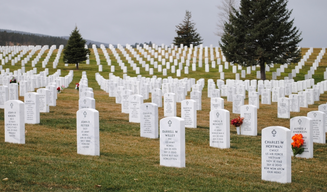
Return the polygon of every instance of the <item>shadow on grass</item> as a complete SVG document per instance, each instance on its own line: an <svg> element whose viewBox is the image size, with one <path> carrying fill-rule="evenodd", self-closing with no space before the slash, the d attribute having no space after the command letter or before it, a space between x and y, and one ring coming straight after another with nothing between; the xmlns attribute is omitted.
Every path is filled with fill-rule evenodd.
<svg viewBox="0 0 327 192"><path fill-rule="evenodd" d="M50 127L58 128L60 129L64 129L75 130L76 128L76 118L58 118L54 119L41 119L40 124L40 125L44 125Z"/></svg>
<svg viewBox="0 0 327 192"><path fill-rule="evenodd" d="M202 129L207 129L208 131L209 127L199 126L197 126L197 127L197 128Z"/></svg>

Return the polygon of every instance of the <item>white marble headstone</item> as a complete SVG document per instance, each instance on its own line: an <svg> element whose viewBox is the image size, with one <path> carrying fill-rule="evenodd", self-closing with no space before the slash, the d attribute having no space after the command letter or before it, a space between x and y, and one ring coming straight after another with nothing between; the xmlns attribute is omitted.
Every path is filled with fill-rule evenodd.
<svg viewBox="0 0 327 192"><path fill-rule="evenodd" d="M313 122L311 118L303 116L299 116L297 117L293 117L290 121L290 126L291 134L290 139L293 143L293 141L291 138L296 134L302 134L303 136L304 143L303 145L304 151L302 154L298 154L297 157L308 158L313 158L313 137L312 132Z"/></svg>
<svg viewBox="0 0 327 192"><path fill-rule="evenodd" d="M176 102L175 93L165 93L164 96L164 115L165 117L169 117L176 116Z"/></svg>
<svg viewBox="0 0 327 192"><path fill-rule="evenodd" d="M184 119L176 117L167 117L160 120L160 165L163 166L172 167L176 167L180 168L185 167L185 128Z"/></svg>
<svg viewBox="0 0 327 192"><path fill-rule="evenodd" d="M214 97L221 97L220 89L213 89L211 94L211 98Z"/></svg>
<svg viewBox="0 0 327 192"><path fill-rule="evenodd" d="M39 98L39 94L34 92L27 92L24 97L25 109L25 123L28 124L39 124L40 122L40 115Z"/></svg>
<svg viewBox="0 0 327 192"><path fill-rule="evenodd" d="M238 114L240 114L240 109L243 104L244 106L244 96L242 95L236 94L238 95L234 95L233 98L233 113Z"/></svg>
<svg viewBox="0 0 327 192"><path fill-rule="evenodd" d="M141 105L143 102L143 96L136 94L129 96L129 122L140 123L140 109Z"/></svg>
<svg viewBox="0 0 327 192"><path fill-rule="evenodd" d="M117 82L112 81L114 80L109 80L109 97L115 97L116 96L117 88ZM80 87L80 91L81 93L81 89Z"/></svg>
<svg viewBox="0 0 327 192"><path fill-rule="evenodd" d="M180 101L185 100L185 87L179 87L176 93L176 102L182 102Z"/></svg>
<svg viewBox="0 0 327 192"><path fill-rule="evenodd" d="M239 115L245 119L243 119L243 123L241 126L241 135L244 135L257 136L257 110L256 106L252 105L242 105L240 111L241 115Z"/></svg>
<svg viewBox="0 0 327 192"><path fill-rule="evenodd" d="M280 118L290 118L290 102L289 98L284 97L280 97L278 100L277 109L277 117Z"/></svg>
<svg viewBox="0 0 327 192"><path fill-rule="evenodd" d="M141 103L141 108L140 113L141 117L140 130L140 135L141 137L152 138L158 138L158 106L154 103L143 103L142 105Z"/></svg>
<svg viewBox="0 0 327 192"><path fill-rule="evenodd" d="M3 110L6 101L8 100L8 87L6 86L0 86L0 108L2 108Z"/></svg>
<svg viewBox="0 0 327 192"><path fill-rule="evenodd" d="M183 100L181 103L181 118L185 120L185 127L190 128L197 128L197 114L196 105L196 101L195 101L191 99L186 99L188 100Z"/></svg>
<svg viewBox="0 0 327 192"><path fill-rule="evenodd" d="M24 104L22 101L18 100L9 100L5 102L4 114L5 124L5 142L21 144L25 144L25 119L24 114L25 116L24 107L25 109Z"/></svg>
<svg viewBox="0 0 327 192"><path fill-rule="evenodd" d="M233 101L233 96L234 96L236 91L235 87L231 86L227 86L227 101Z"/></svg>
<svg viewBox="0 0 327 192"><path fill-rule="evenodd" d="M260 105L259 104L259 96L258 92L251 92L249 93L249 97L248 99L249 105L253 105L257 107L259 110Z"/></svg>
<svg viewBox="0 0 327 192"><path fill-rule="evenodd" d="M56 106L57 92L56 87L53 85L49 85L45 87L49 90L49 106Z"/></svg>
<svg viewBox="0 0 327 192"><path fill-rule="evenodd" d="M9 97L8 100L18 100L18 84L16 83L10 83L8 86L9 93Z"/></svg>
<svg viewBox="0 0 327 192"><path fill-rule="evenodd" d="M192 91L190 94L190 99L195 100L196 102L196 109L198 110L202 110L202 92L200 91Z"/></svg>
<svg viewBox="0 0 327 192"><path fill-rule="evenodd" d="M37 92L39 95L39 102L40 112L48 113L49 111L49 102L50 92L49 90L45 88L40 88L42 89L38 89Z"/></svg>
<svg viewBox="0 0 327 192"><path fill-rule="evenodd" d="M320 143L325 144L326 142L326 137L325 133L326 125L325 121L326 119L326 115L324 112L320 111L312 111L307 113L307 116L312 119L312 138L314 143Z"/></svg>
<svg viewBox="0 0 327 192"><path fill-rule="evenodd" d="M278 102L278 100L280 96L280 92L281 88L279 87L273 87L272 90L272 102Z"/></svg>
<svg viewBox="0 0 327 192"><path fill-rule="evenodd" d="M27 85L26 81L20 81L19 86L19 96L24 96L27 91L26 88L26 83Z"/></svg>
<svg viewBox="0 0 327 192"><path fill-rule="evenodd" d="M93 91L84 91L82 95L79 96L82 97L87 97L94 98L94 94Z"/></svg>
<svg viewBox="0 0 327 192"><path fill-rule="evenodd" d="M162 96L161 89L157 88L155 88L152 92L151 99L152 103L158 104L157 105L158 107L162 107Z"/></svg>
<svg viewBox="0 0 327 192"><path fill-rule="evenodd" d="M124 113L129 113L129 97L131 94L131 90L125 89L122 93L121 99L122 97L121 104L121 112Z"/></svg>
<svg viewBox="0 0 327 192"><path fill-rule="evenodd" d="M289 95L290 103L290 111L293 112L300 112L300 108L298 95L296 94L291 94Z"/></svg>
<svg viewBox="0 0 327 192"><path fill-rule="evenodd" d="M306 92L300 91L299 93L298 91L299 106L304 108L308 108L307 96Z"/></svg>
<svg viewBox="0 0 327 192"><path fill-rule="evenodd" d="M261 150L261 176L262 180L277 182L282 183L291 183L291 172L292 174L291 165L291 156L292 152L291 145L291 140L289 139L291 136L291 131L285 127L279 126L273 126L262 129Z"/></svg>
<svg viewBox="0 0 327 192"><path fill-rule="evenodd" d="M310 105L314 104L314 93L313 89L308 89L304 92L307 94L307 101L308 105Z"/></svg>
<svg viewBox="0 0 327 192"><path fill-rule="evenodd" d="M90 97L81 97L79 100L79 109L90 108L95 109L95 99Z"/></svg>
<svg viewBox="0 0 327 192"><path fill-rule="evenodd" d="M211 103L210 108L210 110L220 109L224 109L224 99L222 98L212 97L210 100L210 105Z"/></svg>
<svg viewBox="0 0 327 192"><path fill-rule="evenodd" d="M230 113L228 110L222 109L216 109L210 111L210 145L211 147L222 148L230 148Z"/></svg>
<svg viewBox="0 0 327 192"><path fill-rule="evenodd" d="M118 86L116 92L115 98L115 102L120 104L122 100L122 93L125 89L125 87L123 86Z"/></svg>
<svg viewBox="0 0 327 192"><path fill-rule="evenodd" d="M86 109L81 109L77 111L77 154L85 155L98 156L100 155L100 145L99 124L99 113L97 110L89 108L84 108Z"/></svg>
<svg viewBox="0 0 327 192"><path fill-rule="evenodd" d="M327 132L327 104L322 104L318 106L318 110L324 112L326 114L325 125L325 132Z"/></svg>
<svg viewBox="0 0 327 192"><path fill-rule="evenodd" d="M270 89L264 89L262 90L261 99L261 104L269 104L270 106L271 102L271 93Z"/></svg>

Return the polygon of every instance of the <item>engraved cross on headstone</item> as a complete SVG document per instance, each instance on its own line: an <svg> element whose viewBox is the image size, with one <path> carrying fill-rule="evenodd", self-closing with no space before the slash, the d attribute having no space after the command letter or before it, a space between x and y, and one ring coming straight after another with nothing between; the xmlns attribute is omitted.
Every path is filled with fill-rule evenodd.
<svg viewBox="0 0 327 192"><path fill-rule="evenodd" d="M172 121L170 119L168 122L169 127L171 127L172 123Z"/></svg>

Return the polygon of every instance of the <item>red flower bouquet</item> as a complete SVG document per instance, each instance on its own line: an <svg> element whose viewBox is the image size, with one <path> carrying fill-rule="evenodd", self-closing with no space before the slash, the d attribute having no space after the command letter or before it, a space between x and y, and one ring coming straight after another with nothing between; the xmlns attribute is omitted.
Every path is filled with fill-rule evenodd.
<svg viewBox="0 0 327 192"><path fill-rule="evenodd" d="M238 127L242 125L244 117L240 118L242 117L239 117L231 120L231 124L235 126L236 127Z"/></svg>

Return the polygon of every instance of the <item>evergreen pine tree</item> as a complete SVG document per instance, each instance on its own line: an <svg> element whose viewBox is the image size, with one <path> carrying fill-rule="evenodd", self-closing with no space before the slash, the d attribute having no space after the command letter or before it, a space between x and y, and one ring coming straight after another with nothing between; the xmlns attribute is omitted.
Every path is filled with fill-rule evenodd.
<svg viewBox="0 0 327 192"><path fill-rule="evenodd" d="M185 17L182 23L176 26L177 30L176 28L177 37L174 38L173 44L178 46L181 44L182 44L189 47L191 43L194 46L196 46L201 44L203 40L200 35L200 34L196 32L195 23L191 21L191 13L190 11L186 11Z"/></svg>
<svg viewBox="0 0 327 192"><path fill-rule="evenodd" d="M233 62L245 66L260 65L261 77L262 81L266 79L265 68L266 64L270 65L274 63L284 64L297 63L301 58L301 51L298 47L298 44L301 40L299 30L293 26L294 19L289 21L291 11L286 10L287 0L262 0L258 1L248 0L240 0L242 1L238 12L234 8L232 13L229 18L229 22L225 23L224 33L219 44L228 62Z"/></svg>
<svg viewBox="0 0 327 192"><path fill-rule="evenodd" d="M76 26L75 28L72 32L68 40L67 44L64 49L63 54L64 54L63 59L65 63L76 64L76 69L78 69L79 62L85 61L90 53L89 49L86 49L85 46L86 41L82 38Z"/></svg>

